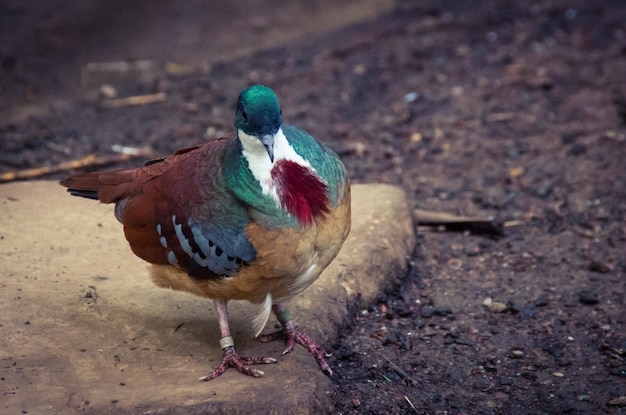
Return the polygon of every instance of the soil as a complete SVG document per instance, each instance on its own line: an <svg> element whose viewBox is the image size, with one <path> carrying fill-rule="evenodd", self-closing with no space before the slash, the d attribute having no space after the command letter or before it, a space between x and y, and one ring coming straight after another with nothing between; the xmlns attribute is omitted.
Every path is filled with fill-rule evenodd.
<svg viewBox="0 0 626 415"><path fill-rule="evenodd" d="M355 182L384 182L402 186L415 208L486 218L493 217L504 224L503 236L421 227L410 274L402 277L402 283L373 304L355 304L353 321L333 346L336 413L347 414L495 414L626 413L626 163L626 3L620 0L595 2L555 0L458 2L448 1L401 2L370 21L328 31L321 35L290 38L281 46L213 61L205 66L190 58L179 66L165 65L167 57L137 74L90 74L78 88L69 86L69 63L91 52L84 46L68 55L66 45L100 45L93 38L118 40L127 37L128 25L113 25L108 28L72 25L59 11L47 11L47 25L35 25L35 9L1 6L2 21L18 19L21 34L34 29L38 47L3 47L0 103L3 113L0 165L2 172L57 164L91 154L112 154L111 145L148 146L161 156L209 137L232 132L233 103L239 90L255 81L274 87L282 103L285 121L306 129L338 151ZM107 109L96 92L102 83L113 83L119 96L166 92L164 103ZM249 40L272 28L270 11L250 25L238 25L238 37ZM200 3L191 3L180 18L193 20ZM167 49L168 37L160 35L160 45L147 50ZM140 159L113 167L137 165Z"/></svg>

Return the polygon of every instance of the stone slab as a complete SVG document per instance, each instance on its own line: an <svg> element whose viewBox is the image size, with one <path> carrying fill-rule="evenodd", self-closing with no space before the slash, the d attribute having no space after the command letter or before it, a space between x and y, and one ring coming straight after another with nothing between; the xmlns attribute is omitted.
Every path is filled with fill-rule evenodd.
<svg viewBox="0 0 626 415"><path fill-rule="evenodd" d="M279 363L262 367L266 375L259 379L246 377L233 370L208 383L196 380L218 364L222 354L218 344L219 331L210 300L156 287L151 283L145 263L131 253L109 205L69 196L55 181L40 181L0 185L0 413L74 414L137 413L152 414L181 413L246 413L301 414L326 413L332 411L332 381L323 374L311 356L298 346L293 353L281 357L283 342L261 343L253 339L251 321L258 307L244 302L229 302L230 322L238 351L243 355L263 355L277 357ZM348 312L359 298L366 304L407 272L407 258L415 244L414 230L405 196L399 188L381 184L353 185L353 226L350 236L337 258L314 285L288 304L298 325L323 344L330 346L345 322Z"/></svg>

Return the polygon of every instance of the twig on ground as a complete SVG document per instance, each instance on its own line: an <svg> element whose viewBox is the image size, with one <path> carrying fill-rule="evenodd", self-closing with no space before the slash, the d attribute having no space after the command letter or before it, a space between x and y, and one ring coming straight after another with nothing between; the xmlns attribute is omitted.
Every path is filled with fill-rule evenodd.
<svg viewBox="0 0 626 415"><path fill-rule="evenodd" d="M159 93L133 96L122 98L103 100L100 105L105 108L118 108L130 106L135 106L146 105L155 103L164 102L167 98L166 93L161 92Z"/></svg>
<svg viewBox="0 0 626 415"><path fill-rule="evenodd" d="M386 357L382 355L381 356L382 358L390 364L399 375L408 380L411 382L412 386L417 386L418 384L419 383L403 370Z"/></svg>
<svg viewBox="0 0 626 415"><path fill-rule="evenodd" d="M439 212L430 211L419 209L414 209L414 215L419 225L438 227L442 226L451 231L463 231L467 230L471 232L477 233L497 235L502 235L504 227L502 223L492 218L480 218L460 216L452 214Z"/></svg>
<svg viewBox="0 0 626 415"><path fill-rule="evenodd" d="M0 174L0 183L4 183L13 181L39 178L54 173L63 172L88 167L108 165L126 161L136 157L152 157L154 153L152 149L148 147L143 147L131 152L126 151L119 154L99 156L91 154L81 158L64 162L50 166L44 166L4 173Z"/></svg>
<svg viewBox="0 0 626 415"><path fill-rule="evenodd" d="M416 408L408 397L405 395L404 397L407 402L412 409L417 413L418 412Z"/></svg>

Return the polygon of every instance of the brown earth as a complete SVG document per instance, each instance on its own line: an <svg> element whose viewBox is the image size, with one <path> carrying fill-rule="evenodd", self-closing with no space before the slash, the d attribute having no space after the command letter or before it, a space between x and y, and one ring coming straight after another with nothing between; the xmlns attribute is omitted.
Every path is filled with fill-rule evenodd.
<svg viewBox="0 0 626 415"><path fill-rule="evenodd" d="M174 41L188 36L206 6L197 1L176 12L178 32L169 37L139 17L158 16L159 7L171 12L173 3L164 1L118 13L100 13L109 19L74 19L84 13L78 1L8 3L1 5L2 67L0 106L2 113L0 168L5 171L49 165L95 153L111 154L111 145L150 146L159 156L231 130L233 103L239 90L253 82L265 83L278 91L286 121L307 129L341 154L354 182L383 182L401 185L415 208L483 217L493 216L507 225L502 236L421 229L412 269L401 285L372 304L357 304L352 322L333 346L336 414L599 413L626 413L626 243L626 86L626 4L622 1L484 1L468 3L451 1L399 2L388 12L377 2L365 2L371 21L346 26L347 19L316 32L297 22L291 26L301 36L282 36L275 28L293 22L336 15L331 2L313 10L281 9L272 0L253 17L231 20L233 11L225 13L219 30L230 34L219 59L210 59L212 26L200 26L195 34L206 35L207 50L200 41L179 49ZM101 106L96 90L105 82L116 87L119 96L166 92L164 103L112 109ZM123 43L129 52L121 58L153 59L151 64L132 73L89 72L88 62L120 59L110 44ZM271 48L256 52L236 48L257 41ZM135 33L150 25L143 43Z"/></svg>

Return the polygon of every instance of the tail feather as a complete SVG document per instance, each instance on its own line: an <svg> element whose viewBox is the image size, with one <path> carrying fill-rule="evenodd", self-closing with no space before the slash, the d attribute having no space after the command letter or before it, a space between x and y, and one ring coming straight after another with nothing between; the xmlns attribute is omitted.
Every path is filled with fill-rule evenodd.
<svg viewBox="0 0 626 415"><path fill-rule="evenodd" d="M258 314L254 317L252 322L255 333L255 338L259 336L265 327L267 323L271 313L273 301L272 300L272 294L268 293L262 306Z"/></svg>
<svg viewBox="0 0 626 415"><path fill-rule="evenodd" d="M70 194L81 197L98 200L104 203L114 203L130 197L142 191L145 184L173 168L178 168L184 161L203 153L196 152L201 146L196 146L176 151L173 156L154 160L146 163L144 167L127 170L95 171L73 175L59 182L62 186L67 187ZM222 139L210 141L211 147L216 149L216 153L222 151L228 140Z"/></svg>
<svg viewBox="0 0 626 415"><path fill-rule="evenodd" d="M133 194L135 190L133 170L117 170L115 171L95 172L83 173L71 176L59 182L61 185L68 188L69 193L75 196L83 197L100 201L104 203L109 203L116 202Z"/></svg>
<svg viewBox="0 0 626 415"><path fill-rule="evenodd" d="M99 199L97 191L83 190L68 188L67 191L73 196L81 197L94 200L98 200Z"/></svg>

